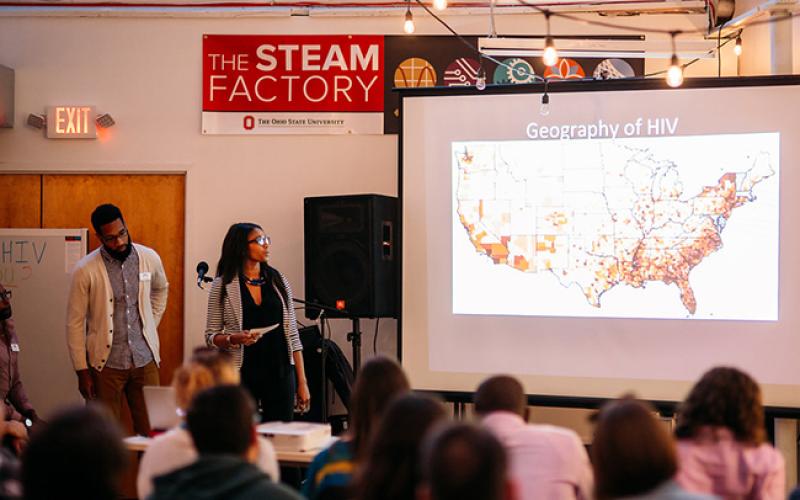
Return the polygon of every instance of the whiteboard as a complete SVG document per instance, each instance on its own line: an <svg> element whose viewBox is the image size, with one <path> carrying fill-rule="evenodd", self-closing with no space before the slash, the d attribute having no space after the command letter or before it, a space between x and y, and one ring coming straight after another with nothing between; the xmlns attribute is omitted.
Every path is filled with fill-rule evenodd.
<svg viewBox="0 0 800 500"><path fill-rule="evenodd" d="M65 327L66 309L72 269L80 258L87 254L88 229L0 229L0 281L7 289L12 290L12 309L20 344L19 363L21 379L32 404L42 418L47 419L60 407L83 402L77 387L77 379L67 349Z"/></svg>

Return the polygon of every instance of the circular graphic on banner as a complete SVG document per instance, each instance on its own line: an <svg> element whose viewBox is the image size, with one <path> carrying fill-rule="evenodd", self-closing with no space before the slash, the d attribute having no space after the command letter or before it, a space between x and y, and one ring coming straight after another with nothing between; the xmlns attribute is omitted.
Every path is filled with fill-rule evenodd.
<svg viewBox="0 0 800 500"><path fill-rule="evenodd" d="M472 86L476 84L477 79L480 68L480 63L474 59L468 58L458 58L448 65L443 74L443 83L447 86L451 87L456 86Z"/></svg>
<svg viewBox="0 0 800 500"><path fill-rule="evenodd" d="M494 84L513 84L530 83L535 82L536 78L534 69L528 61L520 58L509 58L502 61L502 65L498 66L495 71L493 77Z"/></svg>
<svg viewBox="0 0 800 500"><path fill-rule="evenodd" d="M431 87L436 85L437 77L435 70L429 61L421 58L410 58L401 62L396 69L394 73L394 83L395 87Z"/></svg>
<svg viewBox="0 0 800 500"><path fill-rule="evenodd" d="M556 65L547 67L544 73L544 77L547 79L582 79L586 77L585 72L581 66L574 60L566 58L561 58Z"/></svg>
<svg viewBox="0 0 800 500"><path fill-rule="evenodd" d="M623 60L614 58L616 59L605 59L599 63L593 72L593 78L602 80L609 79L631 78L635 76L635 73L630 64Z"/></svg>

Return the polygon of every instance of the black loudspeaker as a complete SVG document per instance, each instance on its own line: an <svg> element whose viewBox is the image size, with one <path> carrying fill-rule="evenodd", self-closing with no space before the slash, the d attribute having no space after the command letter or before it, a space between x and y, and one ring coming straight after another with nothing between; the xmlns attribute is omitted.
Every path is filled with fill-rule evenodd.
<svg viewBox="0 0 800 500"><path fill-rule="evenodd" d="M378 195L351 195L304 198L305 257L305 286L306 300L346 310L348 314L326 311L327 317L352 317L363 318L396 317L397 260L396 256L395 235L397 228L397 198ZM306 309L306 317L313 317L314 311Z"/></svg>

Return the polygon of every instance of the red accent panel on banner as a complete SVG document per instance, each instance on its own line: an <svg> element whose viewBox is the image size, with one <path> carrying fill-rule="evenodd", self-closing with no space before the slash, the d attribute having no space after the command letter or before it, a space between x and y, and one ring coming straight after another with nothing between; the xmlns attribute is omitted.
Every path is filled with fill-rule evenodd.
<svg viewBox="0 0 800 500"><path fill-rule="evenodd" d="M376 35L203 35L203 111L255 111L374 112L382 112L384 101L384 37Z"/></svg>

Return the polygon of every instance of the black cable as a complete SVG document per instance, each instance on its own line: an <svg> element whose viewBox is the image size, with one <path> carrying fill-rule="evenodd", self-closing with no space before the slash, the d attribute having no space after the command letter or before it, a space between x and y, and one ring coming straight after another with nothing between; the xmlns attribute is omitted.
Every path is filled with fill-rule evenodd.
<svg viewBox="0 0 800 500"><path fill-rule="evenodd" d="M625 31L634 31L638 33L647 33L668 34L672 36L673 40L679 35L686 34L708 34L710 30L675 30L629 27L601 21L592 21L567 14L552 11L531 3L527 0L516 0L521 4L546 15L560 17L578 23L593 26L598 26ZM454 36L480 58L489 60L501 67L511 70L511 66L506 64L492 56L484 54L457 32L446 22L432 11L420 0L414 1ZM710 54L717 53L719 67L718 72L721 76L721 54L720 49L741 34L745 27L740 28L736 36L728 35L725 43L720 43L722 31L730 20L716 27L718 34L717 49L706 52ZM800 13L793 13L777 18L770 17L765 20L749 22L747 27L765 24L770 24L800 16ZM642 75L642 79L665 74L667 70ZM682 70L696 63L701 58L696 58L680 66ZM542 76L533 74L534 80L541 82L549 81Z"/></svg>
<svg viewBox="0 0 800 500"><path fill-rule="evenodd" d="M299 328L306 328L306 325L304 324L300 321L296 319L296 323L301 327ZM295 307L293 308L295 312L299 310L303 310L306 308L304 307Z"/></svg>
<svg viewBox="0 0 800 500"><path fill-rule="evenodd" d="M643 75L643 78L647 78L649 77L661 75L667 72L669 70L663 70L661 71L655 72ZM696 58L680 66L684 69L698 62L702 58ZM731 38L729 37L725 42L720 45L720 48L723 47L735 39L735 37ZM709 54L714 52L714 50L706 52Z"/></svg>
<svg viewBox="0 0 800 500"><path fill-rule="evenodd" d="M576 16L543 8L527 0L516 0L521 4L525 6L530 7L541 13L548 13L553 16L560 17L578 23L587 25L604 27L624 31L633 31L641 33L672 34L708 34L714 31L720 31L726 27L730 20L722 24L711 30L705 29L683 30L675 31L677 30L646 28L640 28L615 24L602 21L587 20ZM793 13L787 16L778 18L768 18L764 20L751 22L746 26L755 26L763 24L769 24L792 18L799 15L800 13Z"/></svg>
<svg viewBox="0 0 800 500"><path fill-rule="evenodd" d="M380 320L380 318L377 318L376 321L374 334L373 339L373 354L377 356L377 346L378 328Z"/></svg>
<svg viewBox="0 0 800 500"><path fill-rule="evenodd" d="M717 30L717 48L718 70L718 77L721 77L721 66L722 62L721 45L721 30Z"/></svg>
<svg viewBox="0 0 800 500"><path fill-rule="evenodd" d="M543 14L555 16L581 24L604 27L624 31L631 31L639 33L645 33L666 34L674 36L686 34L702 34L706 35L716 30L721 37L721 30L726 28L729 21L718 26L713 30L704 29L686 30L679 30L644 28L627 26L601 21L588 20L572 15L543 8L526 0L517 0L520 4L531 8ZM472 51L500 66L511 69L509 65L504 64L495 58L482 53L447 23L432 11L420 0L414 0L418 5ZM771 17L764 20L757 20L747 24L747 27L765 24L770 24L800 16L800 12L780 17ZM533 75L538 81L546 80L538 75ZM744 30L743 26L739 31L739 35ZM731 40L730 35L726 39Z"/></svg>
<svg viewBox="0 0 800 500"><path fill-rule="evenodd" d="M463 44L467 47L480 58L489 60L501 67L511 70L513 69L511 66L491 56L482 53L477 47L473 45L461 35L458 33L448 24L432 11L420 0L415 0L417 4L423 8L426 12L444 27L452 34ZM534 74L534 79L542 82L545 81L544 77Z"/></svg>

